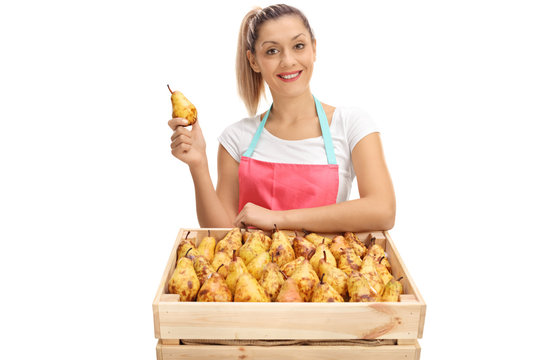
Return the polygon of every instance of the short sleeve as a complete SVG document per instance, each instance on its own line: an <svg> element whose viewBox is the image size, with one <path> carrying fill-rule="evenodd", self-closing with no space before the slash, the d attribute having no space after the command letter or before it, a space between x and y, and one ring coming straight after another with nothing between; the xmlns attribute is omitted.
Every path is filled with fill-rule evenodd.
<svg viewBox="0 0 540 360"><path fill-rule="evenodd" d="M375 132L379 132L378 126L371 118L367 113L360 109L356 108L348 108L344 110L343 118L346 136L350 151L352 151L358 142L368 135Z"/></svg>
<svg viewBox="0 0 540 360"><path fill-rule="evenodd" d="M218 141L237 162L240 162L241 157L240 150L240 143L242 136L242 128L241 123L234 123L236 124L229 125L221 134L218 138Z"/></svg>

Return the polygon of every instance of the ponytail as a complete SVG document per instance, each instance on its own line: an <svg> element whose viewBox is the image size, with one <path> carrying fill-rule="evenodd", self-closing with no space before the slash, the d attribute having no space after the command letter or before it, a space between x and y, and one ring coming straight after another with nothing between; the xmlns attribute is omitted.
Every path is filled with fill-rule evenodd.
<svg viewBox="0 0 540 360"><path fill-rule="evenodd" d="M238 46L236 62L236 70L238 89L239 94L246 106L250 116L254 116L257 111L260 98L264 93L264 82L261 73L257 73L252 69L247 56L247 51L250 50L254 53L253 44L248 44L248 38L252 38L253 32L253 19L257 13L261 11L261 8L255 8L248 13L244 18L242 22L238 39Z"/></svg>

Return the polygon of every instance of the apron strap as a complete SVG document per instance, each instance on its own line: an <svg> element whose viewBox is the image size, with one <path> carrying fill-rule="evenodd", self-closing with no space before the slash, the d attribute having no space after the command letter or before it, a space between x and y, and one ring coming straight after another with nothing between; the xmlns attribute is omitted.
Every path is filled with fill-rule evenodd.
<svg viewBox="0 0 540 360"><path fill-rule="evenodd" d="M272 104L267 112L264 117L256 131L255 135L253 137L249 147L242 156L248 157L251 157L258 142L268 117L273 106L273 104Z"/></svg>
<svg viewBox="0 0 540 360"><path fill-rule="evenodd" d="M323 138L328 164L337 164L336 158L335 156L332 138L328 124L328 120L320 102L313 96L315 103ZM273 105L272 104L259 125L256 132L253 137L248 149L244 152L243 156L247 157L251 157L257 144L259 140Z"/></svg>
<svg viewBox="0 0 540 360"><path fill-rule="evenodd" d="M318 99L313 96L315 101L316 107L321 129L325 147L328 164L337 164L336 158L335 156L333 143L327 118L321 104Z"/></svg>

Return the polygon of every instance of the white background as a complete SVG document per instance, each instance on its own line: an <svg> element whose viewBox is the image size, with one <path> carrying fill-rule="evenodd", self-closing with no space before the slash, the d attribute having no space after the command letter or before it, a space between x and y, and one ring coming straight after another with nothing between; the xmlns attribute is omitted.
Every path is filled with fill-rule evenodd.
<svg viewBox="0 0 540 360"><path fill-rule="evenodd" d="M151 304L179 227L197 227L192 184L188 168L169 153L170 95L165 84L184 92L198 108L214 180L218 134L229 124L247 116L236 92L234 65L238 27L244 15L253 5L270 5L251 1L164 1L143 3L135 1L22 1L0 6L0 193L1 359L45 358L110 358L155 359L155 344ZM289 1L307 14L319 43L312 90L322 101L333 105L360 106L379 124L397 196L397 221L391 234L428 306L422 345L422 359L529 356L535 347L538 317L538 247L539 192L537 124L540 120L540 9L534 1L333 1L329 2Z"/></svg>

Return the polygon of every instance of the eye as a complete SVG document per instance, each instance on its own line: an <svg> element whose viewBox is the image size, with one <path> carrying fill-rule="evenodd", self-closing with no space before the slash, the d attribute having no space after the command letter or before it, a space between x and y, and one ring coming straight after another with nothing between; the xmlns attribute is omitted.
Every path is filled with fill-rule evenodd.
<svg viewBox="0 0 540 360"><path fill-rule="evenodd" d="M295 48L299 50L304 48L305 46L305 44L303 43L299 43L295 45Z"/></svg>
<svg viewBox="0 0 540 360"><path fill-rule="evenodd" d="M266 54L271 55L275 54L279 51L277 49L273 48L269 49L266 52Z"/></svg>

